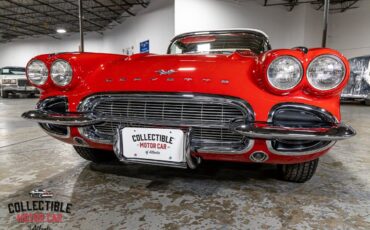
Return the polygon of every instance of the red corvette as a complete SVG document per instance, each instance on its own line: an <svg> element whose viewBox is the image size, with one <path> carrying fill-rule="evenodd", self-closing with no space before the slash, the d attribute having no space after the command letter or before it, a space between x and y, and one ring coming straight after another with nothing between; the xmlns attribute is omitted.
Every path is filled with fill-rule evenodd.
<svg viewBox="0 0 370 230"><path fill-rule="evenodd" d="M315 172L319 157L326 153L337 141L354 136L356 132L350 127L340 122L340 93L348 81L350 68L347 59L336 50L321 48L312 49L300 48L271 50L267 35L260 31L249 29L185 33L175 37L171 42L167 55L137 54L131 56L94 53L65 53L41 55L34 58L27 64L27 76L30 82L41 90L41 99L36 109L23 114L24 118L36 121L47 133L60 140L73 145L79 155L88 160L99 162L116 159L126 163L137 163L195 169L203 160L211 160L276 164L280 177L286 181L303 182L309 180Z"/></svg>

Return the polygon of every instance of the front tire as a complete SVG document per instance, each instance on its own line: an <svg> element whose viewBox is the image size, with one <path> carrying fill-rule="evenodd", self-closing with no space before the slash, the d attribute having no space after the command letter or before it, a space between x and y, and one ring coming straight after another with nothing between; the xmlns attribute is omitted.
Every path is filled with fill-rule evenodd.
<svg viewBox="0 0 370 230"><path fill-rule="evenodd" d="M8 98L9 96L9 92L3 91L2 94L2 98Z"/></svg>
<svg viewBox="0 0 370 230"><path fill-rule="evenodd" d="M303 183L311 179L314 174L316 171L318 164L319 160L317 157L317 159L310 161L301 163L293 164L278 165L278 171L280 179L286 181L299 183Z"/></svg>
<svg viewBox="0 0 370 230"><path fill-rule="evenodd" d="M109 151L97 149L83 147L77 146L73 146L77 153L84 159L96 163L113 162L118 160L115 155L113 151Z"/></svg>

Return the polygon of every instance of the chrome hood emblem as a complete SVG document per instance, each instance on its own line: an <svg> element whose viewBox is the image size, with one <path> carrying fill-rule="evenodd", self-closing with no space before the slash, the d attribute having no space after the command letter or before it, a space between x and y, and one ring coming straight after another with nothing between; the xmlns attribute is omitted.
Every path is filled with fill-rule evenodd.
<svg viewBox="0 0 370 230"><path fill-rule="evenodd" d="M154 71L160 75L170 75L176 72L178 72L172 69L168 70L164 70L162 69L160 70Z"/></svg>

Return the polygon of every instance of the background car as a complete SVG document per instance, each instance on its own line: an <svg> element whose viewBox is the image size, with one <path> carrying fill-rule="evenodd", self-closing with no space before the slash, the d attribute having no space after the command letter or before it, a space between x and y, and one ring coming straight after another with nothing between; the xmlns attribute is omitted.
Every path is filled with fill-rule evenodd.
<svg viewBox="0 0 370 230"><path fill-rule="evenodd" d="M31 85L28 81L26 77L25 68L23 67L4 67L0 69L0 86L1 96L4 98L8 98L9 94L27 94L32 97L39 92L37 88Z"/></svg>
<svg viewBox="0 0 370 230"><path fill-rule="evenodd" d="M360 56L362 57L357 57L349 59L350 67L351 70L349 82L342 92L341 97L342 101L361 101L370 106L370 56Z"/></svg>

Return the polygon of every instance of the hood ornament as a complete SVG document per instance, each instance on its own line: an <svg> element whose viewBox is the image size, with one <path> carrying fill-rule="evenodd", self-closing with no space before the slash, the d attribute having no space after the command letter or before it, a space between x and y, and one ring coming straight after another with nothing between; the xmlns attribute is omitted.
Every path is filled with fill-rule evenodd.
<svg viewBox="0 0 370 230"><path fill-rule="evenodd" d="M172 69L166 71L166 70L161 69L161 70L154 71L160 75L170 75L176 72L178 72Z"/></svg>

